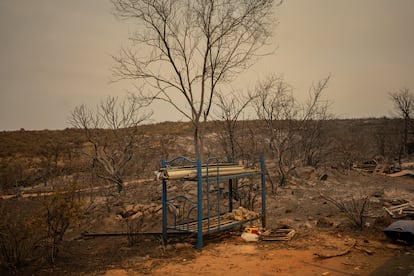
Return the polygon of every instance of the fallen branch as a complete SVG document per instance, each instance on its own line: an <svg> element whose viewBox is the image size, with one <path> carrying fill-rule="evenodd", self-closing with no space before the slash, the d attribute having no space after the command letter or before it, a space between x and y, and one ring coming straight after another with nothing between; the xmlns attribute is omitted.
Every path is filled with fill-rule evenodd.
<svg viewBox="0 0 414 276"><path fill-rule="evenodd" d="M345 250L341 252L333 254L315 253L313 254L320 258L325 259L335 257L341 256L345 255L349 253L354 246L355 248L356 242L357 244L356 240L355 240L352 245Z"/></svg>

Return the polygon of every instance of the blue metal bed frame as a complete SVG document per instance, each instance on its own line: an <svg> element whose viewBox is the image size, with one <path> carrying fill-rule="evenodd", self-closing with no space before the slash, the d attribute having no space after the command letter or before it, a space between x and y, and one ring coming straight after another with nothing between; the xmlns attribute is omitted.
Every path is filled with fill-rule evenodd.
<svg viewBox="0 0 414 276"><path fill-rule="evenodd" d="M197 246L198 250L202 250L204 234L209 234L230 229L252 220L261 219L263 229L266 225L266 201L265 178L265 167L263 155L260 158L260 170L243 173L238 173L230 175L219 175L219 160L216 158L209 158L204 166L200 160L192 160L183 156L178 156L168 161L162 160L162 169L174 168L171 164L181 164L182 168L186 164L185 168L192 168L197 170L197 177L193 179L182 179L188 181L195 181L197 184L197 201L192 200L185 195L180 195L168 198L167 187L168 179L162 178L162 232L164 242L167 242L168 231L187 233L193 234L197 236ZM232 190L233 180L252 176L260 176L261 181L262 203L261 213L259 217L251 219L238 221L226 217L226 212L220 211L220 192L219 183L227 180L229 187L229 213L233 212L232 197ZM189 204L188 211L177 214L176 208L173 208L173 224L168 226L167 215L168 206L175 206L174 202L180 202L184 205ZM209 199L210 183L216 183L218 187L217 192L217 205L216 214L210 215L210 203ZM207 215L203 218L203 183L207 185ZM209 177L210 166L217 170L214 176ZM195 218L191 218L192 213L197 211ZM202 175L202 167L206 172L205 176Z"/></svg>

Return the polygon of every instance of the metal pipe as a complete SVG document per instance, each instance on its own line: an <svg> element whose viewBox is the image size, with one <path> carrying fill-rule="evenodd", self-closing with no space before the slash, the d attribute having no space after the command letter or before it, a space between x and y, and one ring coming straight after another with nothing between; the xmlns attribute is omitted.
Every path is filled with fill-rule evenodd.
<svg viewBox="0 0 414 276"><path fill-rule="evenodd" d="M201 161L199 158L197 161L197 183L198 187L197 197L198 205L197 209L198 213L197 218L198 223L197 240L197 246L198 250L202 250L203 241L202 220L202 174Z"/></svg>
<svg viewBox="0 0 414 276"><path fill-rule="evenodd" d="M162 182L162 236L164 244L167 244L167 183L165 179L163 179ZM163 169L164 168L166 167L166 162L164 158L161 165Z"/></svg>

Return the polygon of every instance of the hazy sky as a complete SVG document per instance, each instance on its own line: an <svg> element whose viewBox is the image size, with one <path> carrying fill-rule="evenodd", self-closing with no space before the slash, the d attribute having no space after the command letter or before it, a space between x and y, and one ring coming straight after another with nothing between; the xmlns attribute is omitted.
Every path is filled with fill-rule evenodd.
<svg viewBox="0 0 414 276"><path fill-rule="evenodd" d="M392 107L388 93L407 87L414 93L414 0L287 0L275 13L279 20L272 43L279 48L273 56L264 58L242 77L253 85L258 78L270 73L281 74L295 89L295 95L300 99L304 99L311 84L331 74L332 78L326 96L332 103L332 111L337 117L346 118L391 116ZM68 118L74 107L84 103L92 107L108 95L124 95L126 87L121 84L109 84L112 61L111 55L115 55L122 45L127 45L128 32L133 30L132 26L117 20L111 13L111 3L107 0L1 0L0 8L0 130L35 129L61 129L69 127ZM163 109L155 110L157 122L181 118L174 111Z"/></svg>

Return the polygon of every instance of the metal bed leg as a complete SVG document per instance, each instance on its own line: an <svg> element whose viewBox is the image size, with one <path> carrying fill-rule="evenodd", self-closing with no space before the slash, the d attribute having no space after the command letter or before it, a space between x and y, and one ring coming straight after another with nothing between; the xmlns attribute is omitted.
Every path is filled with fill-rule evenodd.
<svg viewBox="0 0 414 276"><path fill-rule="evenodd" d="M168 243L167 242L167 184L165 180L163 180L162 183L162 236L164 244ZM162 168L166 168L166 164L165 160L162 160Z"/></svg>
<svg viewBox="0 0 414 276"><path fill-rule="evenodd" d="M202 209L202 182L203 184L202 175L201 161L199 158L197 161L197 190L198 188L197 195L197 219L198 223L197 236L197 246L198 250L202 250L203 241L202 216L203 216Z"/></svg>
<svg viewBox="0 0 414 276"><path fill-rule="evenodd" d="M229 204L229 212L231 213L233 210L233 201L232 203L233 199L233 179L229 179L228 188L229 194L228 192Z"/></svg>

